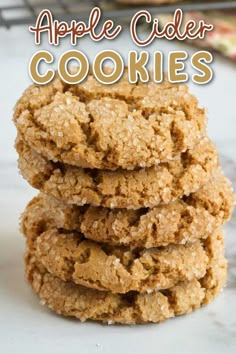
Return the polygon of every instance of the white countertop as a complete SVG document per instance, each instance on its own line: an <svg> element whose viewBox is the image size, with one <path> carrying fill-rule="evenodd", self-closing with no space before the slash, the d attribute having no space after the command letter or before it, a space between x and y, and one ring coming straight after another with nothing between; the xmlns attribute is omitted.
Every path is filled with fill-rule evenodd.
<svg viewBox="0 0 236 354"><path fill-rule="evenodd" d="M86 323L60 318L41 306L38 299L31 291L23 279L23 261L24 241L18 229L18 219L27 202L36 192L17 174L16 155L13 146L16 133L12 121L12 109L18 97L30 82L27 67L31 55L38 49L33 43L33 38L25 26L9 30L0 29L0 75L1 79L0 98L1 127L0 132L0 206L1 214L0 239L0 354L33 353L70 353L91 354L96 353L153 354L161 353L170 354L174 353L189 354L232 354L236 353L236 222L236 217L225 228L227 246L226 251L229 262L229 279L227 288L211 305L187 316L171 320L159 325L125 326L105 326L94 323ZM235 108L236 94L236 65L216 55L214 65L215 77L212 82L204 86L190 85L202 104L208 108L209 124L209 135L217 145L224 158L225 171L233 180L236 189L236 112ZM115 43L103 42L95 44L85 38L78 47L92 58L102 49L109 48L120 51L125 59L129 50L138 48L133 46L128 35L124 33ZM161 40L149 47L148 51L161 50L165 53L181 48L178 44ZM64 44L51 51L56 54L70 48ZM192 50L188 47L186 48L191 54ZM50 49L45 43L44 48Z"/></svg>

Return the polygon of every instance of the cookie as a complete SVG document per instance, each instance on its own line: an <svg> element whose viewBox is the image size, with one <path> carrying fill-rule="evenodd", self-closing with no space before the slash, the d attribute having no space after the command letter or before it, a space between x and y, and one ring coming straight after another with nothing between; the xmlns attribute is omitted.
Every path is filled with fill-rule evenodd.
<svg viewBox="0 0 236 354"><path fill-rule="evenodd" d="M167 205L163 205L150 209L131 210L121 209L111 209L99 207L68 205L42 193L41 193L29 203L23 215L22 222L22 230L29 238L33 238L44 231L52 228L63 229L69 231L78 230L88 239L113 245L120 245L144 248L157 247L168 245L169 243L184 244L187 242L193 242L199 239L207 238L216 228L220 226L230 218L234 201L232 189L228 180L222 173L217 172L210 181L198 191L182 199L179 199Z"/></svg>
<svg viewBox="0 0 236 354"><path fill-rule="evenodd" d="M204 109L199 108L197 99L189 91L187 86L167 83L159 84L152 83L136 85L128 83L127 72L122 79L114 85L101 85L91 73L84 83L76 85L63 84L57 77L52 83L42 86L33 85L28 88L15 106L14 121L18 131L24 138L28 145L48 159L54 161L85 168L107 169L114 170L119 168L130 169L141 167L150 167L158 164L163 160L175 158L176 154L183 152L197 144L201 137L205 135L206 122Z"/></svg>
<svg viewBox="0 0 236 354"><path fill-rule="evenodd" d="M34 249L35 256L49 272L65 281L72 281L78 284L104 291L111 291L115 293L126 293L132 291L144 292L144 291L164 289L170 288L180 281L185 281L202 278L206 272L209 263L213 256L208 254L212 251L213 255L220 249L222 239L217 239L218 233L209 236L210 240L203 242L199 240L193 243L187 243L184 245L169 245L165 247L145 249L135 249L128 247L111 246L107 244L98 243L84 239L83 235L75 232L66 233L61 230L54 229L50 229L40 234L28 239L28 244L30 248Z"/></svg>
<svg viewBox="0 0 236 354"><path fill-rule="evenodd" d="M213 172L218 166L218 157L215 147L209 139L205 138L194 148L180 155L178 159L163 163L157 166L133 171L123 170L112 171L83 169L51 162L46 159L27 146L22 140L18 139L16 143L16 147L19 154L19 168L24 178L34 187L41 191L67 203L80 205L89 204L96 206L101 206L111 208L120 208L137 209L145 207L154 207L161 203L168 203L184 195L188 195L196 191L202 186L208 182Z"/></svg>
<svg viewBox="0 0 236 354"><path fill-rule="evenodd" d="M65 282L49 273L35 257L32 251L28 252L25 259L26 269L26 277L33 290L38 294L41 300L41 304L46 304L50 309L63 316L75 317L82 321L89 320L96 320L106 322L109 324L116 323L129 324L153 322L157 323L176 316L187 314L212 301L225 285L227 269L227 264L222 254L219 259L215 259L204 277L200 280L194 279L188 282L180 282L172 288L165 290L147 293L141 293L133 292L126 294L117 294L87 288L76 284L72 282Z"/></svg>

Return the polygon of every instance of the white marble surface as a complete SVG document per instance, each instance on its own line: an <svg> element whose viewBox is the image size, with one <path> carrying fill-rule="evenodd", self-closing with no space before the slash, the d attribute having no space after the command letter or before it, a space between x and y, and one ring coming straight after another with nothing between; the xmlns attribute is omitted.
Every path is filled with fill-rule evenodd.
<svg viewBox="0 0 236 354"><path fill-rule="evenodd" d="M27 202L36 192L25 183L17 173L16 162L16 155L13 148L15 130L11 120L13 106L18 96L30 81L27 72L27 64L36 47L31 43L33 39L24 26L10 31L0 30L0 75L1 79L0 96L1 127L0 132L0 209L1 213L0 238L0 354L32 353L36 354L47 353L71 353L90 354L95 353L154 354L158 353L173 354L177 353L186 354L236 354L236 217L225 227L226 239L226 251L229 262L229 278L227 288L211 305L192 314L157 325L133 326L104 326L94 323L80 323L76 321L59 318L44 307L40 306L38 298L33 294L24 281L23 270L23 261L24 241L18 230L18 218ZM215 78L211 83L203 87L192 85L192 89L198 96L202 104L209 108L209 134L217 145L222 155L226 172L232 179L236 189L236 116L235 112L236 84L236 67L227 61L217 57L214 64ZM85 39L80 45L80 49L85 51L91 58L103 48L111 48L122 51L124 58L132 47L128 36L124 33L119 40L112 44L105 42L95 45ZM161 48L165 53L180 47L176 44L160 41L148 49L152 51ZM53 53L68 49L65 43Z"/></svg>

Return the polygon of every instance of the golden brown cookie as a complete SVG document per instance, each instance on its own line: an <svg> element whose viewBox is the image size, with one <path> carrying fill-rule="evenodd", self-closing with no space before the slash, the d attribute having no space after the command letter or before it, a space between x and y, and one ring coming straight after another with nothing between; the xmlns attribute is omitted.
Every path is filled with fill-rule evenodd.
<svg viewBox="0 0 236 354"><path fill-rule="evenodd" d="M222 240L219 236L219 232L214 233L205 241L199 240L193 243L187 243L184 245L169 245L165 247L145 249L133 249L129 247L116 247L87 240L79 233L68 233L55 229L50 229L37 236L32 239L28 238L28 246L33 249L36 257L47 270L49 272L65 281L72 281L78 284L104 291L111 291L115 293L126 293L132 291L145 292L143 291L166 289L171 287L180 281L189 281L195 278L198 279L202 278L205 274L210 262L218 250L222 251Z"/></svg>
<svg viewBox="0 0 236 354"><path fill-rule="evenodd" d="M205 135L205 110L199 108L197 99L189 91L187 86L167 83L159 84L150 83L137 85L129 84L126 72L122 79L116 84L107 86L98 83L91 73L86 81L79 85L72 85L64 84L57 78L50 84L43 86L32 85L24 93L16 105L14 119L18 131L24 138L28 145L48 159L54 161L85 168L108 169L114 170L119 168L132 169L139 167L150 167L158 164L163 160L172 159L179 153L184 152L198 143L201 137Z"/></svg>
<svg viewBox="0 0 236 354"><path fill-rule="evenodd" d="M212 173L218 166L218 158L216 150L212 142L205 137L193 150L189 150L181 155L176 159L151 168L130 171L124 170L111 171L83 169L66 165L51 162L46 159L27 146L22 140L18 139L16 145L17 150L19 154L19 168L24 178L34 187L45 193L70 204L75 204L79 205L90 204L96 206L102 206L110 208L120 208L137 209L145 207L154 207L161 203L168 203L184 195L188 195L196 191L210 180Z"/></svg>
<svg viewBox="0 0 236 354"><path fill-rule="evenodd" d="M181 282L169 289L150 293L141 293L133 292L121 295L87 288L76 284L72 282L65 282L49 273L35 257L32 251L28 252L25 259L26 263L26 277L33 290L39 295L42 304L46 304L50 309L61 315L66 316L75 317L82 321L89 320L96 320L111 323L135 324L136 323L159 322L175 316L186 314L195 310L213 300L223 287L226 280L227 265L222 253L210 266L205 276L201 280L194 279L188 282Z"/></svg>
<svg viewBox="0 0 236 354"><path fill-rule="evenodd" d="M42 193L41 193L29 203L23 215L22 222L22 229L24 234L31 238L33 238L44 231L52 228L63 229L69 231L81 231L86 238L99 242L104 242L113 245L121 245L147 248L164 246L170 243L183 244L201 239L206 238L218 227L230 218L234 200L231 186L228 180L221 172L217 172L210 181L198 191L182 199L179 199L167 205L162 205L152 209L146 208L138 210L115 209L111 209L99 207L68 205Z"/></svg>

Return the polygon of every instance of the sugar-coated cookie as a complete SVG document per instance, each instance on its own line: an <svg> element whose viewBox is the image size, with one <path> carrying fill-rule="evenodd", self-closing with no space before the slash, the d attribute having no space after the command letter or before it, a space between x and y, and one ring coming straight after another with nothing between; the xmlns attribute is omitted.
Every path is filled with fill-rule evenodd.
<svg viewBox="0 0 236 354"><path fill-rule="evenodd" d="M215 232L204 241L200 240L193 243L187 243L184 245L175 245L171 244L167 246L159 248L141 249L135 249L128 247L124 247L112 246L87 240L80 234L75 232L68 233L55 229L50 229L42 233L32 239L28 238L28 246L33 249L36 257L45 267L49 272L65 281L71 281L84 286L106 291L111 291L115 293L126 293L130 291L136 291L140 292L170 288L180 281L187 281L197 278L202 278L205 274L211 261L219 251L222 252L223 245L222 237L219 237L219 232Z"/></svg>
<svg viewBox="0 0 236 354"><path fill-rule="evenodd" d="M26 269L26 277L33 290L39 295L41 302L60 315L74 317L82 321L89 320L96 320L111 323L133 324L137 323L158 322L177 316L186 314L212 301L225 285L227 269L226 262L222 254L211 264L207 272L201 280L194 279L188 282L181 282L169 289L150 293L141 293L133 292L126 294L119 294L91 289L78 285L72 282L65 282L57 277L49 273L35 257L33 253L28 251L25 259Z"/></svg>
<svg viewBox="0 0 236 354"><path fill-rule="evenodd" d="M14 120L18 131L24 138L28 145L48 159L54 161L85 168L108 169L114 170L119 168L130 169L141 167L150 167L168 159L173 159L179 153L183 152L197 144L205 132L206 119L204 109L199 108L197 100L189 91L187 86L167 83L157 84L152 82L145 84L129 84L126 72L124 76L117 84L107 86L98 83L92 74L81 84L71 86L64 84L57 78L50 84L43 86L31 85L19 100L15 107Z"/></svg>
<svg viewBox="0 0 236 354"><path fill-rule="evenodd" d="M89 204L96 206L101 206L111 208L120 208L137 209L145 207L153 207L163 203L168 203L184 195L188 195L196 191L210 180L212 174L218 166L218 156L215 147L211 141L207 138L202 139L194 149L187 151L174 160L169 161L150 168L130 171L121 169L114 171L84 169L67 165L52 162L37 153L32 149L19 137L16 143L16 147L19 154L19 168L23 176L33 187L37 188L43 192L68 203L80 205Z"/></svg>
<svg viewBox="0 0 236 354"><path fill-rule="evenodd" d="M158 206L152 209L148 208L144 208L139 210L115 209L111 209L99 207L69 205L45 194L41 193L29 203L22 217L22 227L23 233L32 239L40 233L51 228L63 229L66 231L76 231L80 232L88 239L113 245L121 245L144 248L165 246L170 243L183 244L201 239L206 238L212 233L214 229L220 226L230 218L232 211L234 200L232 189L228 180L221 172L217 171L209 182L199 190L182 199L178 199L170 204Z"/></svg>

